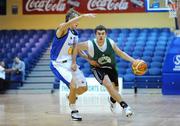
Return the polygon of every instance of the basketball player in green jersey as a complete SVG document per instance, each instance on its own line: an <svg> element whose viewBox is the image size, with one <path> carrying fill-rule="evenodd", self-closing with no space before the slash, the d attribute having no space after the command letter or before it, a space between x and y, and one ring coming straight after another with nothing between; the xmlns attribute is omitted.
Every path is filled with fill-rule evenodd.
<svg viewBox="0 0 180 126"><path fill-rule="evenodd" d="M96 39L91 40L84 42L82 42L78 43L78 49L80 53L81 51L81 55L84 58L91 64L91 69L95 77L99 83L105 86L110 95L111 96L109 100L110 104L111 111L114 112L116 106L116 102L118 102L125 112L126 116L128 117L132 115L133 113L131 109L128 105L122 98L120 94L118 92L118 74L116 68L115 54L116 54L122 58L132 63L137 61L135 59L131 57L127 54L119 49L113 40L109 38L107 38L107 29L102 25L100 25L95 28ZM87 55L84 53L82 53L83 51L87 51L88 55Z"/></svg>

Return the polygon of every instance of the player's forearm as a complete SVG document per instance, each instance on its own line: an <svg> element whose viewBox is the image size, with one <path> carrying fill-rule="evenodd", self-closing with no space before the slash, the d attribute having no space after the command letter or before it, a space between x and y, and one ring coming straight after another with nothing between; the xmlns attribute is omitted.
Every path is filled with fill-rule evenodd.
<svg viewBox="0 0 180 126"><path fill-rule="evenodd" d="M132 64L135 60L135 59L127 54L128 53L122 52L124 53L121 53L120 57L127 61L131 62Z"/></svg>
<svg viewBox="0 0 180 126"><path fill-rule="evenodd" d="M88 56L84 51L80 50L78 51L79 53L78 54L83 58L87 60L88 60L89 57Z"/></svg>
<svg viewBox="0 0 180 126"><path fill-rule="evenodd" d="M78 51L77 50L77 45L74 45L72 57L72 63L75 64L76 64L76 59Z"/></svg>
<svg viewBox="0 0 180 126"><path fill-rule="evenodd" d="M80 16L74 18L65 23L60 24L57 29L56 35L58 36L56 37L60 37L67 33L67 29L73 24L77 22L84 17L82 16L84 15L80 15Z"/></svg>
<svg viewBox="0 0 180 126"><path fill-rule="evenodd" d="M87 51L88 49L88 43L86 42L81 42L77 44L77 46L78 54L83 58L88 59L89 58L89 54L88 56L84 51Z"/></svg>
<svg viewBox="0 0 180 126"><path fill-rule="evenodd" d="M83 18L84 18L84 15L81 15L72 19L67 23L71 24L76 23L77 22Z"/></svg>
<svg viewBox="0 0 180 126"><path fill-rule="evenodd" d="M83 14L70 20L66 23L66 27L68 27L77 22L86 17L85 14Z"/></svg>
<svg viewBox="0 0 180 126"><path fill-rule="evenodd" d="M121 50L116 46L114 48L115 53L119 56L125 60L130 62L132 63L136 60L134 58L130 56L126 53Z"/></svg>

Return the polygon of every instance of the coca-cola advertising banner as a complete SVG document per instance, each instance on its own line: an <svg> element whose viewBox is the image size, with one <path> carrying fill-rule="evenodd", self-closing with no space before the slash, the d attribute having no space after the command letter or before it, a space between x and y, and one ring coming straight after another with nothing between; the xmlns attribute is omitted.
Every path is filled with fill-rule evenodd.
<svg viewBox="0 0 180 126"><path fill-rule="evenodd" d="M144 1L145 0L23 0L23 14L62 14L66 13L69 8L74 7L74 9L81 13L118 13L137 12L145 12Z"/></svg>

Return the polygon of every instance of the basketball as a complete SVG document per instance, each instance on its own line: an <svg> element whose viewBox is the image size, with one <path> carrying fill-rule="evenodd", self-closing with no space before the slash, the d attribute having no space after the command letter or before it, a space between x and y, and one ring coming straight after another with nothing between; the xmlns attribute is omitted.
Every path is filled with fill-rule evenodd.
<svg viewBox="0 0 180 126"><path fill-rule="evenodd" d="M148 68L147 63L145 61L141 60L136 60L132 65L132 70L135 75L144 75L146 72Z"/></svg>

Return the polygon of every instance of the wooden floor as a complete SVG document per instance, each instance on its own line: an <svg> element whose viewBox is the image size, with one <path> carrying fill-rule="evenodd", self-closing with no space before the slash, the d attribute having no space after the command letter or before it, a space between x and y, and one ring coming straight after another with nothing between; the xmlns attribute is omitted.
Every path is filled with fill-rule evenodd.
<svg viewBox="0 0 180 126"><path fill-rule="evenodd" d="M164 96L159 93L140 93L136 95L132 93L127 93L123 94L124 98L134 110L134 116L131 118L126 118L124 114L119 106L118 106L116 114L112 114L110 111L108 101L108 94L99 94L95 93L88 94L84 94L84 96L80 96L77 103L79 110L84 120L80 122L72 121L70 117L70 111L68 107L68 103L65 97L65 93L60 93L60 96L57 92L54 94L8 94L0 95L0 126L180 126L180 96Z"/></svg>

